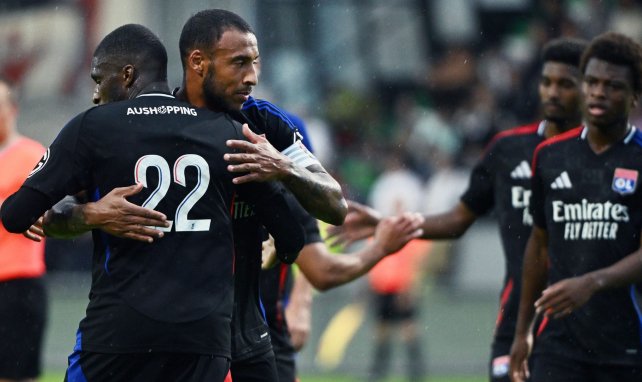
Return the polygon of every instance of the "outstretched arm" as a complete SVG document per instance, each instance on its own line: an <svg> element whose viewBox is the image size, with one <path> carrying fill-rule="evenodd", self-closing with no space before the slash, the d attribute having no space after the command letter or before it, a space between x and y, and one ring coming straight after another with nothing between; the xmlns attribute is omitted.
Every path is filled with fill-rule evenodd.
<svg viewBox="0 0 642 382"><path fill-rule="evenodd" d="M46 213L43 228L47 236L62 238L70 238L96 228L114 236L146 242L150 242L163 236L163 232L149 227L166 227L168 223L165 215L157 211L138 206L125 199L140 192L143 187L141 183L127 187L115 188L98 201L84 204L80 204L77 200L67 198Z"/></svg>
<svg viewBox="0 0 642 382"><path fill-rule="evenodd" d="M296 262L300 269L315 288L324 291L349 282L365 274L378 262L386 256L400 250L408 241L418 238L422 233L419 228L423 219L417 214L405 214L400 217L391 217L385 218L378 224L374 238L367 246L355 253L342 255L331 254L323 243L315 243L306 245L301 252Z"/></svg>
<svg viewBox="0 0 642 382"><path fill-rule="evenodd" d="M535 309L534 304L546 285L548 272L547 267L548 260L547 245L547 234L545 230L534 226L526 246L523 264L522 287L515 335L510 354L510 377L512 382L524 382L528 377L529 373L527 365L527 361L530 351L529 336L531 332L531 328L535 315Z"/></svg>
<svg viewBox="0 0 642 382"><path fill-rule="evenodd" d="M292 151L291 155L285 155L274 148L265 136L254 134L247 125L243 125L243 134L249 140L230 140L226 143L230 147L243 151L243 153L231 153L225 154L224 159L231 163L228 167L229 171L235 173L248 173L234 178L235 184L240 184L255 181L264 181L277 180L282 182L295 196L299 202L311 215L330 224L337 225L342 224L347 212L347 204L344 198L339 184L304 147L298 148L296 143L284 152ZM304 165L298 164L300 158L312 160L300 162Z"/></svg>
<svg viewBox="0 0 642 382"><path fill-rule="evenodd" d="M554 318L564 317L583 305L597 292L609 289L622 287L642 281L642 249L639 249L611 266L579 276L562 280L548 287L542 292L542 296L535 303L538 313L543 313Z"/></svg>
<svg viewBox="0 0 642 382"><path fill-rule="evenodd" d="M464 234L477 218L476 214L461 201L457 205L447 212L441 214L424 216L424 222L421 227L423 231L422 239L454 239L459 237ZM375 210L369 207L353 201L349 201L349 211L343 226L331 227L329 230L332 244L348 244L369 237L374 233L374 229L381 218L381 214Z"/></svg>
<svg viewBox="0 0 642 382"><path fill-rule="evenodd" d="M295 278L293 287L290 296L288 305L285 312L288 329L291 337L291 343L296 351L301 350L306 343L310 333L311 323L312 295L313 291L313 287L302 272L299 272Z"/></svg>

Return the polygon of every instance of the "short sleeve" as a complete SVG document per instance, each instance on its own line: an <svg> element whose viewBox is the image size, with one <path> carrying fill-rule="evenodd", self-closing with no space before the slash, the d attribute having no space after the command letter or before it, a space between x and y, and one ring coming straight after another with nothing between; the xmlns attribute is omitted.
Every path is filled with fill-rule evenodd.
<svg viewBox="0 0 642 382"><path fill-rule="evenodd" d="M496 164L495 158L498 153L498 146L496 141L490 145L486 150L483 156L473 169L469 179L469 184L467 189L461 197L461 201L477 215L482 215L491 210L494 206L494 186L496 171Z"/></svg>
<svg viewBox="0 0 642 382"><path fill-rule="evenodd" d="M533 175L531 179L531 186L532 192L529 203L529 211L533 218L533 224L541 228L544 228L546 224L544 205L544 197L545 199L543 184L541 177L541 170L539 166L539 158L540 152L536 149L532 165Z"/></svg>

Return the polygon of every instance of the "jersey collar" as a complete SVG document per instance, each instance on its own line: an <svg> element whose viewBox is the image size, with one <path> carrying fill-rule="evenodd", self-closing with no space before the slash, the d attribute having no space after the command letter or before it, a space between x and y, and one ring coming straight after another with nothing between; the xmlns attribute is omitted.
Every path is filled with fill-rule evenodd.
<svg viewBox="0 0 642 382"><path fill-rule="evenodd" d="M628 126L629 131L626 135L623 141L625 145L632 141L633 137L634 137L637 130L636 126L633 125L629 123ZM585 124L582 129L581 134L580 136L582 140L585 140L588 133L588 129Z"/></svg>
<svg viewBox="0 0 642 382"><path fill-rule="evenodd" d="M546 124L546 120L542 120L539 124L537 130L537 135L541 137L544 137L545 135Z"/></svg>
<svg viewBox="0 0 642 382"><path fill-rule="evenodd" d="M136 97L136 98L152 96L157 96L161 97L170 98L174 99L175 97L173 95L164 93L144 93L146 94L141 94Z"/></svg>

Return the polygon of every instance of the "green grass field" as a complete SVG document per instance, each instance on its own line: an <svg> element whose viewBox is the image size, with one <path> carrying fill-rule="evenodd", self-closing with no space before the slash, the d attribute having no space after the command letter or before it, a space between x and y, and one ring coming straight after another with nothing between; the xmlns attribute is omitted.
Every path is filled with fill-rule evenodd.
<svg viewBox="0 0 642 382"><path fill-rule="evenodd" d="M362 379L347 376L335 375L325 375L321 376L318 375L314 376L301 376L300 380L303 382L361 382ZM424 382L484 382L487 380L482 377L458 377L436 376L427 378ZM63 381L64 373L46 373L41 377L40 382L59 382ZM406 380L403 378L390 378L385 382L401 382Z"/></svg>

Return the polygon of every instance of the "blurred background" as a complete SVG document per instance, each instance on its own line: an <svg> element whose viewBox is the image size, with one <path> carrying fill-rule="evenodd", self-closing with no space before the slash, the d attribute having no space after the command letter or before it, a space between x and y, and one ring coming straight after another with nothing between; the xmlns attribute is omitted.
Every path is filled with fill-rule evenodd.
<svg viewBox="0 0 642 382"><path fill-rule="evenodd" d="M434 214L452 207L465 187L469 170L494 133L538 119L537 80L539 72L538 51L547 40L559 36L591 37L611 29L642 40L642 2L633 0L226 0L1 0L0 5L0 73L18 89L21 111L18 130L48 146L67 120L90 106L93 83L88 75L91 56L98 41L117 26L132 22L144 24L160 36L168 48L170 85L179 86L182 76L177 44L183 22L194 13L205 8L224 8L241 14L257 31L263 74L254 94L303 117L317 157L342 184L346 197L389 211L400 197L408 209ZM485 375L503 268L502 254L492 216L478 222L462 240L432 246L420 271L421 335L426 350L424 362L430 375ZM301 374L366 376L372 356L372 314L367 304L368 285L360 281L315 297L312 337L299 359ZM90 238L83 237L73 241L48 240L47 251L51 305L45 360L45 370L63 371L74 342L77 322L82 317L89 287ZM392 366L400 375L404 369L405 355L399 348ZM640 109L633 115L634 123L642 118Z"/></svg>

